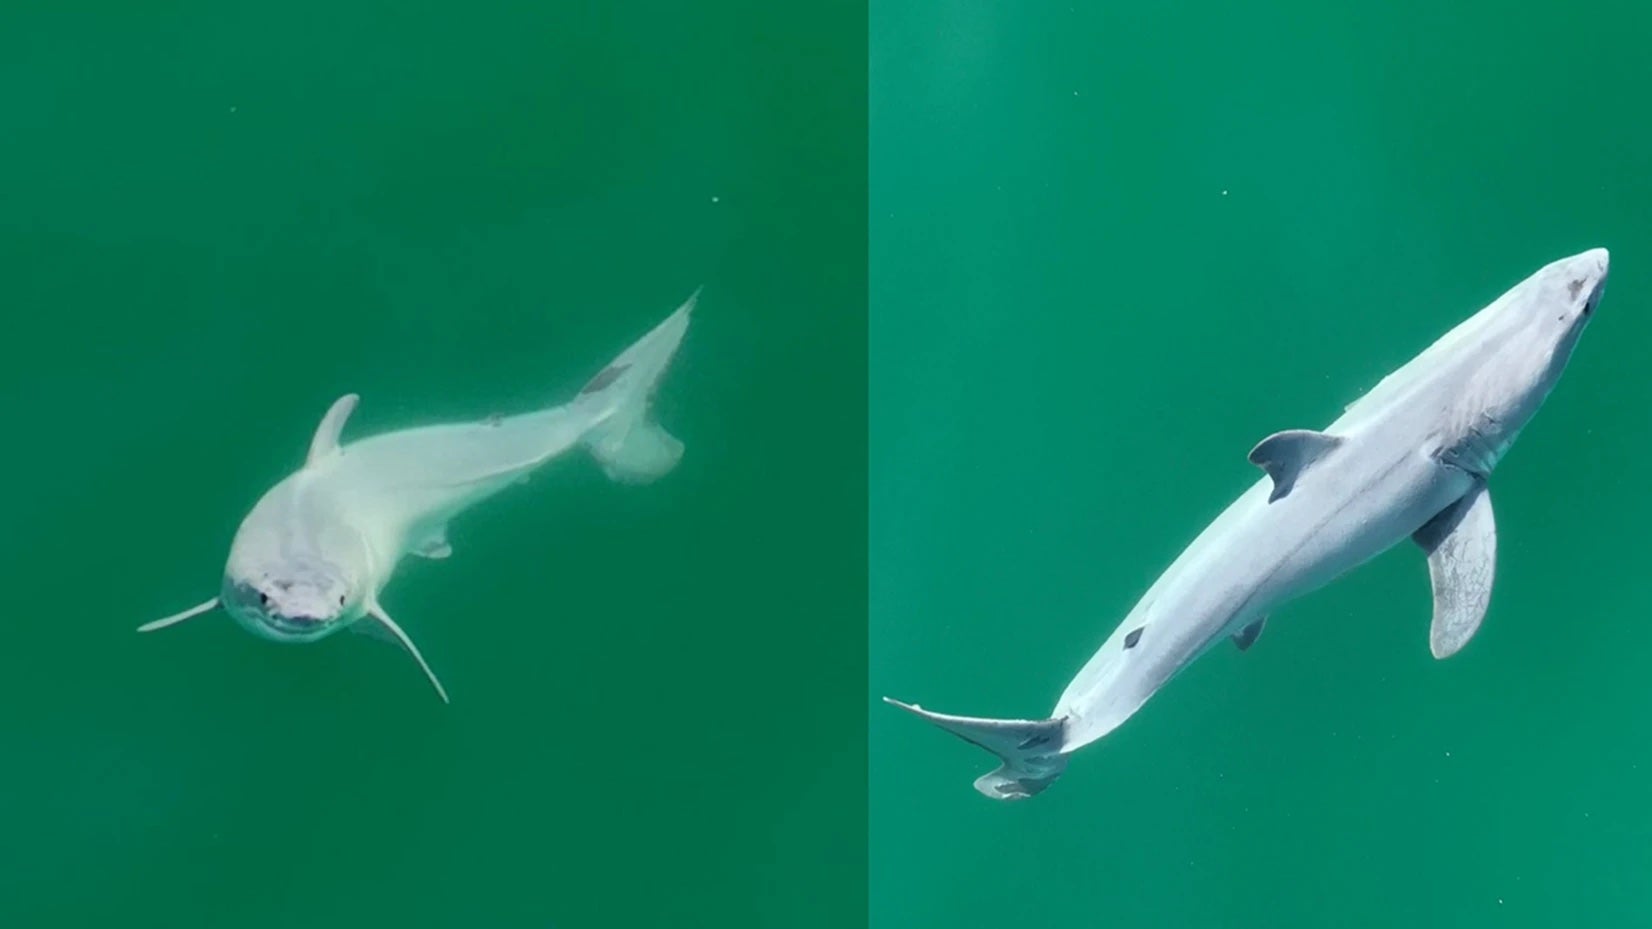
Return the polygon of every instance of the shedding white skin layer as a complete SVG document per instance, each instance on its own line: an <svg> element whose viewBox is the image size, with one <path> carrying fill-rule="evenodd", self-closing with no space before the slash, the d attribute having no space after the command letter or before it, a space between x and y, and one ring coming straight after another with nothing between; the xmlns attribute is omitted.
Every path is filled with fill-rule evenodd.
<svg viewBox="0 0 1652 929"><path fill-rule="evenodd" d="M699 292L602 370L567 404L518 416L394 431L342 445L340 436L359 399L353 394L339 398L327 412L313 437L305 465L269 490L244 519L232 543L218 598L140 627L145 632L168 627L222 606L242 627L268 640L297 643L312 642L349 627L399 642L419 664L444 702L448 694L410 637L386 612L379 598L403 556L447 557L447 524L459 514L521 480L528 473L577 445L586 448L613 481L645 484L672 470L682 455L682 444L652 420L652 394L685 334Z"/></svg>
<svg viewBox="0 0 1652 929"><path fill-rule="evenodd" d="M976 781L977 790L994 799L1020 799L1042 791L1062 773L1070 753L1119 727L1182 668L1217 642L1230 638L1243 650L1255 643L1270 611L1329 582L1409 537L1427 553L1434 596L1430 649L1440 659L1455 653L1475 634L1490 601L1497 537L1486 480L1557 381L1603 293L1610 259L1605 249L1597 249L1550 263L1456 327L1407 364L1393 372L1322 431L1292 430L1265 438L1249 456L1267 475L1217 517L1168 568L1071 681L1046 720L1007 720L953 716L887 700L999 755L1003 765Z"/></svg>

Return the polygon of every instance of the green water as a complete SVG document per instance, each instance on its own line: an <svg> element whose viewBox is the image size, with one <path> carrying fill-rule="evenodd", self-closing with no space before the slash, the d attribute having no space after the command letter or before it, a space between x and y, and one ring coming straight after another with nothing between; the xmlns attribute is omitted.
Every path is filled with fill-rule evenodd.
<svg viewBox="0 0 1652 929"><path fill-rule="evenodd" d="M0 927L60 927L840 927L864 921L865 299L865 19L858 7L776 11L770 4L10 3L0 13L0 307L0 412L5 419L4 647L0 649ZM658 395L661 420L688 445L681 468L650 488L613 486L577 454L453 524L451 560L408 563L384 596L454 696L443 707L405 654L357 635L294 648L258 641L221 616L140 637L136 625L212 596L235 525L263 491L298 464L326 405L348 390L364 397L346 436L558 403L701 284L697 318Z"/></svg>
<svg viewBox="0 0 1652 929"><path fill-rule="evenodd" d="M1644 924L1652 907L1652 724L1644 713L1649 494L1640 465L1648 453L1652 132L1645 117L1652 13L1644 4L996 4L926 1L873 4L871 31L870 917L879 929L1050 926L1595 926ZM1607 296L1558 388L1492 479L1500 542L1497 589L1482 631L1459 656L1437 663L1428 652L1429 585L1422 555L1403 545L1331 587L1277 612L1253 650L1217 649L1187 669L1121 729L1080 753L1051 790L1022 804L993 804L969 787L992 764L984 752L871 701L884 693L958 713L1038 717L1154 578L1218 511L1259 476L1244 454L1271 431L1321 427L1384 374L1543 263L1597 245L1613 249Z"/></svg>
<svg viewBox="0 0 1652 929"><path fill-rule="evenodd" d="M1643 117L1652 11L1622 0L1589 6L874 3L399 4L16 3L0 8L0 413L6 423L5 647L0 649L0 927L516 929L1121 926L1633 926L1652 912L1652 728L1639 711L1649 494L1641 482L1652 324L1639 302L1652 235L1652 133ZM995 805L968 786L991 762L978 750L875 703L883 693L962 713L1039 716L1102 637L1199 529L1257 476L1244 452L1271 431L1318 426L1443 331L1546 261L1596 245L1613 249L1612 285L1559 388L1492 480L1501 536L1496 597L1479 637L1449 662L1429 657L1427 571L1408 545L1275 615L1256 648L1213 650L1032 802ZM659 393L659 417L689 448L681 468L652 487L615 486L575 454L453 525L451 560L408 563L384 597L454 694L443 707L405 654L361 636L280 648L215 617L144 637L134 627L212 595L234 526L260 494L299 463L320 414L344 391L363 394L349 436L557 403L701 284L702 307Z"/></svg>

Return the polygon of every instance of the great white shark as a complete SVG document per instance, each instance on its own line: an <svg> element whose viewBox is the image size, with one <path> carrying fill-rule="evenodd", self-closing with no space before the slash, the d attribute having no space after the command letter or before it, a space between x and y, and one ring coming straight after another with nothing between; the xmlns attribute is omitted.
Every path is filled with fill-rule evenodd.
<svg viewBox="0 0 1652 929"><path fill-rule="evenodd" d="M687 329L698 292L600 371L568 403L514 416L393 431L345 443L341 434L359 399L355 393L342 396L328 409L312 438L304 465L267 491L241 523L231 545L218 596L183 611L138 627L143 633L165 628L222 607L245 629L265 639L289 643L310 643L347 628L399 643L420 666L444 703L448 694L413 641L382 606L381 594L405 555L441 560L451 554L447 524L461 513L524 479L529 473L572 448L584 447L613 481L647 483L674 469L683 452L682 443L660 426L651 413L653 394Z"/></svg>
<svg viewBox="0 0 1652 929"><path fill-rule="evenodd" d="M994 719L948 715L885 699L997 755L1003 764L974 782L978 791L995 799L1023 799L1044 790L1063 772L1071 753L1117 729L1184 666L1225 638L1249 649L1272 610L1323 585L1409 538L1427 554L1433 592L1431 653L1442 659L1460 650L1477 631L1488 607L1495 567L1496 533L1487 478L1554 387L1603 294L1609 263L1608 251L1596 248L1546 265L1441 337L1413 360L1391 373L1322 431L1288 430L1264 438L1248 455L1266 474L1213 521L1166 570L1070 682L1047 719Z"/></svg>

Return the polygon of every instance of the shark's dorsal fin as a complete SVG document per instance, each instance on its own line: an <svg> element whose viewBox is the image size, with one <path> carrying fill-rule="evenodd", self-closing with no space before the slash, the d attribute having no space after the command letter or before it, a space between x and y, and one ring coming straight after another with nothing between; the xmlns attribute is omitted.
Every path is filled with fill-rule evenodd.
<svg viewBox="0 0 1652 929"><path fill-rule="evenodd" d="M1232 635L1232 639L1237 647L1241 652L1246 651L1253 645L1262 632L1266 621L1266 617L1261 617L1247 625Z"/></svg>
<svg viewBox="0 0 1652 929"><path fill-rule="evenodd" d="M1269 498L1271 504L1287 495L1302 472L1316 460L1339 445L1342 439L1312 430L1287 430L1268 436L1249 452L1248 460L1262 468L1272 479L1274 486Z"/></svg>
<svg viewBox="0 0 1652 929"><path fill-rule="evenodd" d="M364 619L375 621L414 657L445 704L450 702L443 686L411 639L377 603L371 603Z"/></svg>
<svg viewBox="0 0 1652 929"><path fill-rule="evenodd" d="M1461 649L1480 627L1490 599L1495 571L1496 551L1496 529L1489 493L1484 483L1478 483L1470 492L1433 518L1412 536L1427 554L1433 593L1433 616L1430 633L1430 649L1435 658L1448 657Z"/></svg>
<svg viewBox="0 0 1652 929"><path fill-rule="evenodd" d="M359 401L359 396L353 393L342 396L334 402L320 422L313 437L306 461L306 465L313 465L338 449L340 435L345 424Z"/></svg>

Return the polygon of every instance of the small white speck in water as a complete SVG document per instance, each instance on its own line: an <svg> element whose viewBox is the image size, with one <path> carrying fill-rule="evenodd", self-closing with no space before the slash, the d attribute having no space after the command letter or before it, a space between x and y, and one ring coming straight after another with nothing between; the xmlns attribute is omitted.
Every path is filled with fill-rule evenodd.
<svg viewBox="0 0 1652 929"><path fill-rule="evenodd" d="M711 196L711 203L720 203L720 196Z"/></svg>

